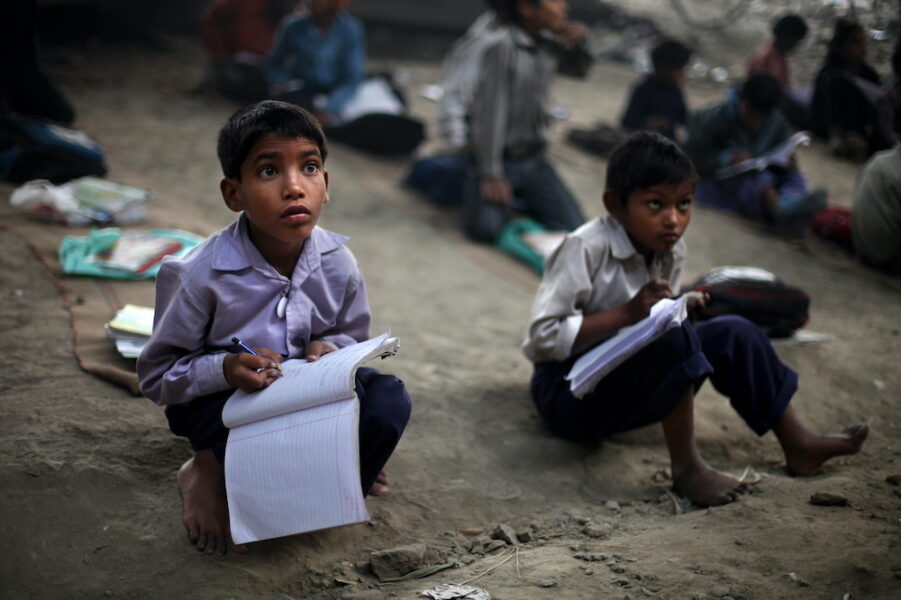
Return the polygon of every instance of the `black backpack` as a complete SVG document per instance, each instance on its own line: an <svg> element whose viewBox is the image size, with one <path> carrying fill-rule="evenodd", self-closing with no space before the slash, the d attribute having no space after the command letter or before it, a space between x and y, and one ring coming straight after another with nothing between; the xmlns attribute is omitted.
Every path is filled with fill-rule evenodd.
<svg viewBox="0 0 901 600"><path fill-rule="evenodd" d="M711 296L705 308L698 312L698 319L703 320L724 315L738 315L746 318L759 326L771 338L788 337L808 322L810 299L809 295L799 288L783 281L770 272L752 267L720 267L711 270L691 285L691 289L707 293Z"/></svg>

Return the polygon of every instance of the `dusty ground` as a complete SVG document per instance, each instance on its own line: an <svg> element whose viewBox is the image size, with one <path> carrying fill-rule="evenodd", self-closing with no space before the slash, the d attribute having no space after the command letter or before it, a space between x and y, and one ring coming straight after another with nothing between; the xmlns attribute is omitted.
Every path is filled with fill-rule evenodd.
<svg viewBox="0 0 901 600"><path fill-rule="evenodd" d="M730 506L710 510L680 509L665 495L667 459L658 427L643 428L589 449L555 439L542 430L526 394L530 368L518 350L538 279L523 267L485 247L470 245L456 231L456 214L436 211L400 186L406 162L376 158L335 145L328 164L334 188L322 225L349 235L367 277L377 330L391 327L403 342L403 353L384 365L404 379L415 401L414 417L390 465L393 495L368 502L373 518L369 524L254 545L249 556L206 557L191 549L183 534L174 472L189 455L187 444L170 436L159 408L80 371L73 358L68 318L52 280L13 230L2 229L0 330L6 347L0 378L0 537L5 551L0 572L0 596L12 598L416 598L419 591L443 582L463 582L510 558L474 582L499 599L590 598L897 598L901 592L901 492L884 478L901 472L901 370L901 310L898 281L887 281L820 244L802 250L718 213L699 208L689 232L689 278L724 263L765 267L807 290L814 297L809 329L832 336L820 345L779 345L779 353L802 377L794 405L813 426L827 432L869 417L873 433L861 456L833 462L817 477L793 480L784 474L775 437L755 438L714 391L703 389L697 414L700 447L714 466L739 474L750 464L762 477L753 494ZM218 196L213 136L234 106L188 92L200 77L203 55L190 39L168 38L156 45L134 44L73 48L54 70L80 110L79 125L102 143L109 158L111 179L154 189L153 224L176 225L186 217L204 219L208 233L231 221ZM572 125L615 119L633 71L601 64L587 81L558 85L557 98L572 109ZM410 543L426 543L437 561L458 560L461 566L417 581L379 586L368 568L369 552ZM559 142L551 154L590 215L599 213L604 164ZM831 160L817 147L803 151L802 162L813 183L829 188L834 202L848 205L856 166ZM503 522L534 537L515 552L505 547L486 555L468 553L473 538L460 530L491 530ZM435 79L436 65L407 62L412 88ZM808 500L818 490L844 495L850 507L814 507ZM722 90L695 82L689 92L694 106L717 97ZM412 110L427 120L434 107L417 97Z"/></svg>

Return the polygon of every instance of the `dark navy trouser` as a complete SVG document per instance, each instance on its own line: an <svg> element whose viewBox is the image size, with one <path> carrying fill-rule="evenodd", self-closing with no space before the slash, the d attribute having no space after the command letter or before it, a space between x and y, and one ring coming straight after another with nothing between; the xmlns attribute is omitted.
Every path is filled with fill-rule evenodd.
<svg viewBox="0 0 901 600"><path fill-rule="evenodd" d="M565 377L576 358L561 362L536 363L531 384L531 395L539 413L550 430L563 437L582 442L596 441L605 436L658 422L671 411L692 385L696 392L708 377L716 390L729 398L734 409L758 435L763 435L778 422L797 388L797 374L782 363L765 334L754 324L741 317L725 316L692 325L687 321L640 351L601 380L595 390L581 399L573 397Z"/></svg>
<svg viewBox="0 0 901 600"><path fill-rule="evenodd" d="M584 223L585 218L575 198L541 151L530 156L519 158L506 158L503 164L504 176L511 187L515 200L514 208L525 213L551 230L571 231ZM476 241L493 243L511 217L511 207L482 199L479 177L468 174L463 186L464 206L463 226L466 234Z"/></svg>
<svg viewBox="0 0 901 600"><path fill-rule="evenodd" d="M356 373L356 392L360 402L359 441L362 489L365 496L388 460L400 438L410 417L412 404L402 381L392 375L382 374L375 369L362 367ZM188 438L194 450L212 449L219 461L224 463L225 447L229 431L223 424L221 418L222 408L233 391L229 391L197 399L188 403L167 406L165 412L172 432L179 436Z"/></svg>

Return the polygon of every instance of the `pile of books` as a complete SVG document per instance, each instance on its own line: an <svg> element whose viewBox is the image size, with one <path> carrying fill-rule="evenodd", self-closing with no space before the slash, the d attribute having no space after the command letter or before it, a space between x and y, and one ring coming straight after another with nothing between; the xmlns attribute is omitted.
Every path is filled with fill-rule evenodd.
<svg viewBox="0 0 901 600"><path fill-rule="evenodd" d="M94 259L94 263L102 267L124 271L137 275L141 275L160 262L166 256L177 252L182 249L183 245L179 239L166 234L166 230L150 230L148 231L125 231L119 238L108 252L98 254Z"/></svg>
<svg viewBox="0 0 901 600"><path fill-rule="evenodd" d="M126 358L137 358L150 337L153 325L154 309L147 307L130 304L126 304L116 314L113 319L106 324L107 335L114 340L118 353Z"/></svg>
<svg viewBox="0 0 901 600"><path fill-rule="evenodd" d="M149 190L113 182L101 178L88 176L79 178L58 186L44 180L29 181L13 192L9 202L14 206L30 210L43 219L71 226L106 225L111 224L132 224L144 221L146 214L146 207L152 195Z"/></svg>

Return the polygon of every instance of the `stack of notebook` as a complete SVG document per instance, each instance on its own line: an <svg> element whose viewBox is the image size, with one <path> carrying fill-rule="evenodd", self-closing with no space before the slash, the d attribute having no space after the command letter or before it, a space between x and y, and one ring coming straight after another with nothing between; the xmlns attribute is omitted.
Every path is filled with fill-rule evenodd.
<svg viewBox="0 0 901 600"><path fill-rule="evenodd" d="M154 312L153 308L127 304L118 311L113 319L106 324L108 336L114 340L118 352L125 358L137 358L150 337L152 332Z"/></svg>

